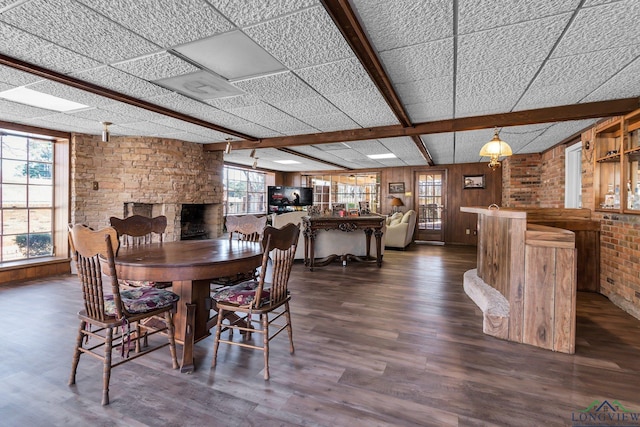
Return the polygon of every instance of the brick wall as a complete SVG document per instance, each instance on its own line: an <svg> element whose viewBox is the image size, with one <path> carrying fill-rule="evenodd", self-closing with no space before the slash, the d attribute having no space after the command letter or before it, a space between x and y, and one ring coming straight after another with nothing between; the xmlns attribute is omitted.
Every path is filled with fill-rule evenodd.
<svg viewBox="0 0 640 427"><path fill-rule="evenodd" d="M503 184L502 199L502 207L511 207L540 206L541 171L542 165L540 154L527 154L525 155L514 155L502 161L502 169L503 173L502 180Z"/></svg>
<svg viewBox="0 0 640 427"><path fill-rule="evenodd" d="M130 202L153 204L153 215L166 215L168 219L166 241L179 240L180 232L179 216L182 204L218 204L218 222L215 227L215 238L222 234L223 166L223 152L204 152L202 145L177 140L143 137L112 137L109 143L102 143L99 136L76 134L72 137L71 158L71 221L97 228L109 225L109 216L122 217L124 204ZM93 189L94 181L98 186L98 190Z"/></svg>
<svg viewBox="0 0 640 427"><path fill-rule="evenodd" d="M540 183L538 195L539 201L539 206L545 208L559 208L564 207L565 199L565 146L559 146L542 154L541 158L540 177Z"/></svg>

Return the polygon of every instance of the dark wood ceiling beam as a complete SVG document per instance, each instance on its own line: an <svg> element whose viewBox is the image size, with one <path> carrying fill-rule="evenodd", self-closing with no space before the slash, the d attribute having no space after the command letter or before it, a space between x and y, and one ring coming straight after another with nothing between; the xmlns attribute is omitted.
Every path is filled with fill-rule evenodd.
<svg viewBox="0 0 640 427"><path fill-rule="evenodd" d="M301 157L312 161L321 163L329 165L334 167L338 169L348 170L349 171L354 170L339 164L324 160L306 154L300 153L294 150L284 147L281 148L277 148L277 150L293 155Z"/></svg>
<svg viewBox="0 0 640 427"><path fill-rule="evenodd" d="M350 5L348 0L321 0L323 5L365 69L399 121L402 127L410 127L412 123L390 80L379 59L358 19ZM411 137L421 153L428 162L433 166L433 159L419 137Z"/></svg>
<svg viewBox="0 0 640 427"><path fill-rule="evenodd" d="M318 144L409 136L454 132L502 127L516 126L577 120L623 115L640 108L640 98L625 98L620 99L544 108L479 116L467 117L420 123L407 127L395 125L311 134L269 138L261 139L258 143L246 141L234 142L234 148L276 148L301 145ZM220 142L206 145L205 150L212 151L224 150L225 143Z"/></svg>
<svg viewBox="0 0 640 427"><path fill-rule="evenodd" d="M6 55L0 54L0 64L5 65L26 72L60 83L95 94L160 114L207 128L238 137L245 140L253 141L257 141L257 138L223 127L210 122L177 112L173 110L114 91L85 81L32 64L23 61Z"/></svg>

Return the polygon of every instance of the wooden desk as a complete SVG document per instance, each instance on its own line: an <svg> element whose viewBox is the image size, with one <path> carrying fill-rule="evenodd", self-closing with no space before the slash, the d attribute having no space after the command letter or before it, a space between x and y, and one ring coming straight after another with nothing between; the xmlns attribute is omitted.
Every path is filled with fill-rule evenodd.
<svg viewBox="0 0 640 427"><path fill-rule="evenodd" d="M121 247L115 261L118 278L133 280L170 281L174 284L172 290L181 297L174 317L176 341L184 345L181 367L182 372L192 372L194 368L193 357L193 344L209 335L207 323L211 306L210 299L210 282L213 278L232 276L239 272L249 271L261 264L262 250L260 243L224 240L193 240L162 243L133 247Z"/></svg>
<svg viewBox="0 0 640 427"><path fill-rule="evenodd" d="M371 234L375 234L377 254L375 259L379 268L382 264L382 248L381 239L383 234L382 229L385 224L385 217L376 215L368 215L366 216L349 216L345 217L323 216L307 216L302 218L303 229L303 233L305 241L305 263L312 272L315 265L314 248L314 243L318 230L339 230L343 232L352 232L358 230L363 230L366 238L366 260L374 260L370 255ZM326 259L323 263L317 265L325 265L339 256L334 254ZM342 256L362 261L362 258L349 254Z"/></svg>

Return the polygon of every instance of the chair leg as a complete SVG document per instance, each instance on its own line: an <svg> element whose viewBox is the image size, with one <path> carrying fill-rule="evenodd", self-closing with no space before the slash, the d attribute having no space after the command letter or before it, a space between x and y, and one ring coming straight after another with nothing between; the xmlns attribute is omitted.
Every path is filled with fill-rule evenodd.
<svg viewBox="0 0 640 427"><path fill-rule="evenodd" d="M82 348L82 343L84 335L83 332L86 327L86 321L81 321L77 336L76 345L73 358L72 364L72 368L68 385L74 385L76 381L76 373L81 353L80 348Z"/></svg>
<svg viewBox="0 0 640 427"><path fill-rule="evenodd" d="M212 360L212 367L216 366L217 359L217 355L218 351L220 338L221 336L222 322L224 315L224 310L220 308L218 310L218 314L216 332L214 344L214 352Z"/></svg>
<svg viewBox="0 0 640 427"><path fill-rule="evenodd" d="M175 338L175 328L173 322L173 317L171 311L165 312L165 317L167 325L167 330L169 343L170 353L172 359L172 363L173 369L177 369L179 367L177 359L176 351ZM145 333L145 340L147 335Z"/></svg>
<svg viewBox="0 0 640 427"><path fill-rule="evenodd" d="M262 324L263 334L263 341L264 363L265 366L264 371L264 379L268 380L270 376L269 373L269 366L268 362L269 356L269 322L268 315L269 314L265 313L260 315L261 320Z"/></svg>
<svg viewBox="0 0 640 427"><path fill-rule="evenodd" d="M112 354L113 334L113 328L109 327L106 331L105 344L105 355L103 369L103 388L102 405L109 405L109 385L111 369Z"/></svg>
<svg viewBox="0 0 640 427"><path fill-rule="evenodd" d="M286 325L290 343L290 354L293 354L295 350L294 348L292 334L292 328L291 317L289 307L289 303L288 300L285 304L285 318L287 323Z"/></svg>

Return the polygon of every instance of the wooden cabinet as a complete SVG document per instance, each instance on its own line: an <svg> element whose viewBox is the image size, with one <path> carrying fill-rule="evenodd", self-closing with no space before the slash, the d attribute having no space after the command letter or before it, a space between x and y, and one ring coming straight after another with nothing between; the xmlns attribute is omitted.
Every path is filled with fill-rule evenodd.
<svg viewBox="0 0 640 427"><path fill-rule="evenodd" d="M639 139L640 125L640 110L636 110L628 115L611 120L597 126L595 130L594 163L594 185L595 209L599 211L609 211L619 213L640 214L640 143Z"/></svg>

